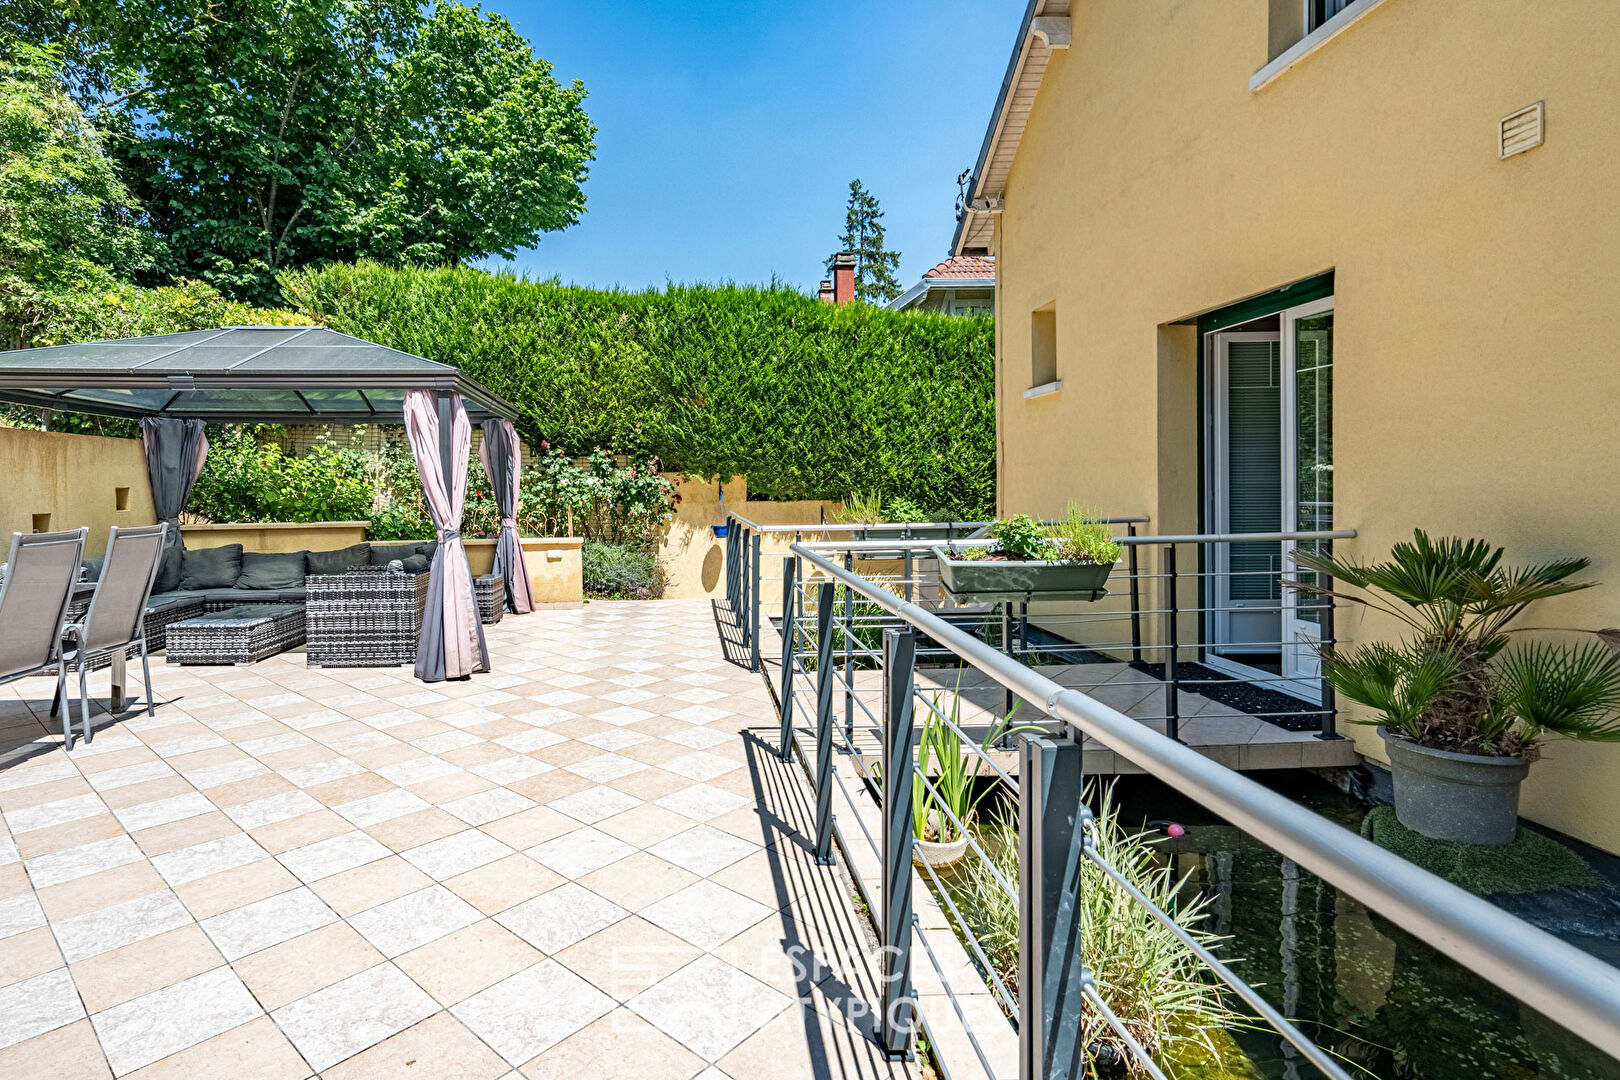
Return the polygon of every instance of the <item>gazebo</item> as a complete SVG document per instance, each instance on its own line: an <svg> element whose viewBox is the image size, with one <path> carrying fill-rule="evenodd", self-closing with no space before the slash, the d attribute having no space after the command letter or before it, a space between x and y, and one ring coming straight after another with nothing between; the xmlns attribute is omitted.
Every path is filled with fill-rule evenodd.
<svg viewBox="0 0 1620 1080"><path fill-rule="evenodd" d="M158 516L175 526L206 456L206 423L405 424L437 536L415 673L428 682L468 676L489 667L469 566L459 531L465 497L472 422L479 421L485 434L481 451L503 518L495 564L505 577L514 611L532 609L516 526L519 449L512 406L452 366L317 326L233 326L216 329L0 352L0 401L47 410L139 419Z"/></svg>

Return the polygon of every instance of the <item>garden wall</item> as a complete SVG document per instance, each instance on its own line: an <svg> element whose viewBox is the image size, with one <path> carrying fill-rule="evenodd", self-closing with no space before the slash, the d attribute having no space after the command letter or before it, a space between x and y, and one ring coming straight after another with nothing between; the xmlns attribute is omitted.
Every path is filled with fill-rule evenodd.
<svg viewBox="0 0 1620 1080"><path fill-rule="evenodd" d="M9 551L10 534L72 529L87 525L86 556L104 553L110 526L131 527L155 523L143 445L139 440L0 427L0 539Z"/></svg>
<svg viewBox="0 0 1620 1080"><path fill-rule="evenodd" d="M669 474L682 498L656 552L668 575L664 597L672 599L713 598L725 595L724 557L726 541L715 537L711 526L725 522L725 512L739 513L761 525L814 523L834 519L843 504L824 500L771 501L747 501L748 481L740 477L724 484L724 510L720 498L722 486L718 482ZM786 552L793 539L791 534L762 534L763 552ZM779 571L779 560L767 559L764 565Z"/></svg>

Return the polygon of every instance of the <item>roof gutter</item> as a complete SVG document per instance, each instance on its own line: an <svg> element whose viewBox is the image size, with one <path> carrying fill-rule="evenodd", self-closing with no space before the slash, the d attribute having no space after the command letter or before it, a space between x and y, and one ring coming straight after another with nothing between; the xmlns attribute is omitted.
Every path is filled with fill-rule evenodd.
<svg viewBox="0 0 1620 1080"><path fill-rule="evenodd" d="M958 216L951 246L951 255L960 255L967 222L973 210L969 209L973 201L981 197L980 186L990 154L1001 129L1007 104L1016 81L1017 74L1027 53L1031 39L1031 29L1039 9L1044 6L1044 0L1029 0L1019 28L1017 39L999 90L993 112L978 154L967 191L967 204Z"/></svg>

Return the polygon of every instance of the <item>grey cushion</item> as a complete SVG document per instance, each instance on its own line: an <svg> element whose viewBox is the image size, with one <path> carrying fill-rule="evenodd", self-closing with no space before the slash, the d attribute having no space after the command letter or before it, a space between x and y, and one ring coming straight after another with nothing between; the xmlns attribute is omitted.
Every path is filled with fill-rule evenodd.
<svg viewBox="0 0 1620 1080"><path fill-rule="evenodd" d="M244 552L241 565L241 572L235 584L237 588L252 589L276 589L301 587L305 578L307 550L288 553L268 553Z"/></svg>
<svg viewBox="0 0 1620 1080"><path fill-rule="evenodd" d="M426 555L416 554L402 560L403 569L409 573L418 574L429 571L430 561Z"/></svg>
<svg viewBox="0 0 1620 1080"><path fill-rule="evenodd" d="M105 556L100 556L85 561L83 565L83 571L80 579L87 582L95 582L99 581L105 561Z"/></svg>
<svg viewBox="0 0 1620 1080"><path fill-rule="evenodd" d="M379 544L374 542L370 546L370 564L376 566L386 566L390 561L401 560L420 553L422 548L431 542L414 542Z"/></svg>
<svg viewBox="0 0 1620 1080"><path fill-rule="evenodd" d="M181 589L183 556L186 550L178 545L166 547L160 561L159 570L154 586L154 592L172 592Z"/></svg>
<svg viewBox="0 0 1620 1080"><path fill-rule="evenodd" d="M284 588L276 590L277 603L285 603L304 604L308 593L304 587Z"/></svg>
<svg viewBox="0 0 1620 1080"><path fill-rule="evenodd" d="M346 548L323 552L307 552L306 557L307 574L340 574L352 569L370 565L369 544L361 543Z"/></svg>
<svg viewBox="0 0 1620 1080"><path fill-rule="evenodd" d="M278 602L279 590L228 588L207 589L202 594L202 598L209 604L223 603L235 605L252 604L264 604Z"/></svg>
<svg viewBox="0 0 1620 1080"><path fill-rule="evenodd" d="M239 543L213 548L186 550L183 555L180 588L187 590L233 588L241 572L243 549Z"/></svg>
<svg viewBox="0 0 1620 1080"><path fill-rule="evenodd" d="M204 598L207 592L202 591L189 591L176 590L165 593L154 592L150 597L147 606L148 610L161 610L173 605L186 603Z"/></svg>

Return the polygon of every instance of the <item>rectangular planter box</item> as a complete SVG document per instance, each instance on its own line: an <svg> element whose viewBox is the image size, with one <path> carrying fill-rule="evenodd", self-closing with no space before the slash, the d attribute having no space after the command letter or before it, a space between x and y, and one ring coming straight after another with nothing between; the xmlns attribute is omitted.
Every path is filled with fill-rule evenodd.
<svg viewBox="0 0 1620 1080"><path fill-rule="evenodd" d="M1019 601L1054 599L1097 599L1106 594L1106 581L1115 564L1100 564L1048 561L1001 561L953 559L947 548L936 545L931 552L939 562L942 584L956 599L974 602Z"/></svg>

